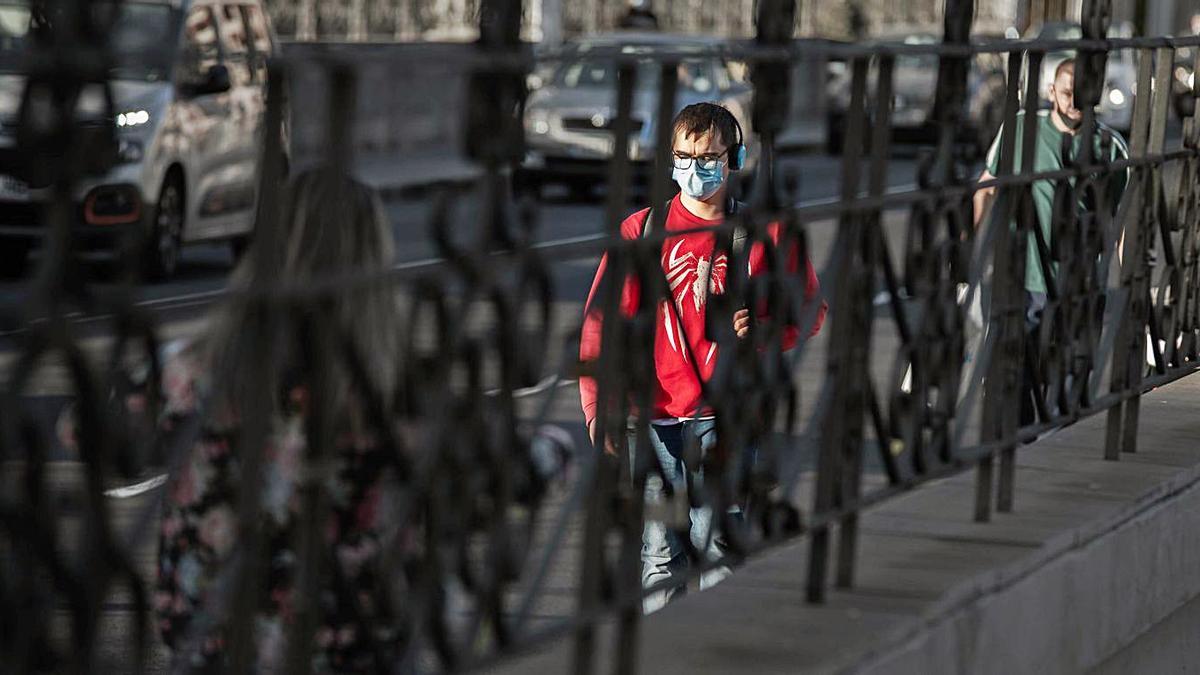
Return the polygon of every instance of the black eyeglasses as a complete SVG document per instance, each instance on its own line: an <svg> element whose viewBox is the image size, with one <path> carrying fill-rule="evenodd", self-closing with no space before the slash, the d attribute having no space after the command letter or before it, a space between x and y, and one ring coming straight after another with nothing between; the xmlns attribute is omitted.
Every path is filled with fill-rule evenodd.
<svg viewBox="0 0 1200 675"><path fill-rule="evenodd" d="M693 162L697 162L699 167L704 170L711 170L716 169L721 159L727 152L717 153L709 153L697 156L685 154L677 151L673 153L673 164L676 169L685 170L691 167Z"/></svg>

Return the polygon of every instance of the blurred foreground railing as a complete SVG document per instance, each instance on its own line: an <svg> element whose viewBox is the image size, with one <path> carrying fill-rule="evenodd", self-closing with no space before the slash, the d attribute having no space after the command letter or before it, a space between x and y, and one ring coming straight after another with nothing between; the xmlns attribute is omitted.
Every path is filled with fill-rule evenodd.
<svg viewBox="0 0 1200 675"><path fill-rule="evenodd" d="M1088 416L1108 412L1105 459L1136 450L1140 395L1194 371L1200 357L1200 126L1185 118L1180 148L1167 147L1167 116L1174 49L1200 46L1200 38L1106 40L1108 2L1085 1L1082 41L969 43L973 2L947 0L943 45L880 48L792 42L793 3L760 0L757 39L719 48L753 64L753 117L762 166L746 208L714 231L734 270L747 262L731 243L735 226L767 248L768 272L752 280L734 279L709 308L722 362L703 392L716 417L719 446L703 461L718 488L705 494L715 514L749 503L748 518L720 517L734 564L801 536L811 541L806 573L810 601L821 602L830 591L829 563L836 547L834 585L853 587L857 522L862 510L937 477L972 469L978 474L975 504L945 505L981 521L1017 507L1013 456L1022 443ZM393 287L406 308L396 406L363 400L394 460L387 469L400 497L388 517L398 536L419 539L392 568L405 606L394 671L473 668L571 636L580 673L598 663L600 625L616 625L615 668L634 671L642 594L639 553L644 518L668 520L669 506L644 503L642 488L655 467L583 448L561 463L540 434L560 385L582 375L598 378L602 435L624 438L633 411L652 391L654 329L661 302L672 302L657 254L665 236L620 240L633 168L624 152L611 160L603 233L562 245L535 245L533 210L512 205L506 177L523 155L522 107L532 56L519 45L520 1L483 2L481 35L459 116L467 153L482 169L480 223L452 223L445 204L435 210L430 229L442 262L294 285L276 274L285 239L279 217L286 87L325 76L329 93L321 123L293 126L326 134L327 162L349 169L360 69L400 66L399 62L352 63L333 51L273 63L251 285L226 293L224 300L257 303L264 315L259 344L265 365L281 343L307 355L303 373L315 385L330 367L362 374L363 354L302 309L338 290ZM136 346L158 374L156 330L125 294L98 296L71 269L70 188L89 166L71 105L83 87L104 87L104 55L101 27L84 24L75 39L39 45L26 89L19 146L52 174L57 198L45 208L52 227L27 311L31 320L4 386L0 455L7 472L0 513L0 659L24 670L98 671L116 657L100 648L110 594L127 587L135 627L121 636L142 666L152 640L145 577L131 557L136 546L156 537L154 499L119 532L103 492L107 477L135 473L151 454L107 395L122 383L124 356ZM1064 49L1078 50L1075 95L1089 139L1110 49L1136 50L1139 72L1128 160L1106 161L1086 149L1055 173L1032 173L1033 124L1017 137L1016 114L1037 114L1043 56ZM791 98L789 65L798 53L846 58L853 73L837 204L797 208L783 188L775 153ZM54 354L67 360L77 402L85 507L75 550L62 546L65 507L51 499L44 440L23 415L20 402L40 363ZM891 105L897 55L938 54L937 145L920 163L915 190L887 192ZM551 266L566 260L593 260L607 253L611 275L641 281L641 311L621 318L616 290L601 296L606 331L598 361L577 363L578 316L568 316L570 340L557 335ZM970 56L981 49L1008 54L1008 84L997 179L980 185L957 149ZM1030 231L1038 226L1030 192L1037 181L1051 181L1059 196L1045 255L1057 265L1037 334L1025 336L1024 270ZM663 76L657 129L671 127L676 65L695 51L608 55L621 65L615 92L614 148L628 147L638 61L653 60ZM243 563L263 553L253 512L272 393L264 365L261 408L247 411L241 456L246 465L237 554ZM259 565L244 564L221 589L234 663L248 668ZM831 320L821 335L784 353L777 339L785 323L803 328L815 318L801 275L787 272L783 252L794 246L818 263ZM79 307L117 316L110 360L100 369L84 357L68 313ZM742 345L718 327L741 306L765 306L773 320L756 325ZM973 228L972 195L985 186L999 189L990 217ZM321 547L298 546L297 575L310 583L321 563ZM1021 380L1032 381L1037 421L1020 424ZM288 633L294 663L303 663L308 640L300 621ZM159 450L169 471L190 442L181 434ZM648 203L661 204L670 194L667 170L657 170ZM648 457L647 419L633 419L636 455ZM307 444L318 452L328 445L328 426L314 421ZM759 447L756 465L737 469L736 450ZM1108 177L1121 172L1129 179L1121 196L1108 194ZM572 598L547 593L552 578L567 579ZM672 139L660 133L655 157L664 166ZM694 576L715 564L691 549ZM766 234L770 223L783 224L778 246ZM1017 146L1025 147L1023 168L1013 165ZM814 240L831 242L823 260Z"/></svg>

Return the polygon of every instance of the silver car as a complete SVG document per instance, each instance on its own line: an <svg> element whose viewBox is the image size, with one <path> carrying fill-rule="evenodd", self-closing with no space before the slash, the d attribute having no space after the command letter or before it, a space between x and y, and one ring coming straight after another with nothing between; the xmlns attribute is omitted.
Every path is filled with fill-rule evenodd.
<svg viewBox="0 0 1200 675"><path fill-rule="evenodd" d="M279 45L260 0L149 0L117 3L118 13L110 39L115 53L111 87L117 111L113 120L119 140L119 160L105 175L90 177L77 187L75 240L88 249L112 250L131 242L142 242L146 275L162 280L176 272L183 244L227 239L239 253L252 232L265 102L266 62ZM16 121L25 81L21 68L25 47L37 31L53 31L54 18L31 13L28 1L0 0L0 150L15 148ZM35 172L31 176L0 176L0 268L10 275L24 268L30 250L38 245L44 233L40 203L48 196L48 188Z"/></svg>
<svg viewBox="0 0 1200 675"><path fill-rule="evenodd" d="M554 69L538 74L539 85L529 96L524 117L528 152L520 172L523 184L537 187L546 182L564 183L577 196L585 196L605 178L613 151L612 123L615 116L617 66L612 59L589 56L594 49L618 47L624 54L648 56L639 66L632 110L634 130L629 149L635 180L644 185L653 169L660 66L649 57L659 50L695 50L697 57L683 60L678 67L677 110L696 102L712 101L729 108L738 119L747 140L753 135L749 123L751 88L736 75L733 65L712 54L713 41L707 39L649 33L626 32L592 36L567 45L569 56ZM753 173L758 154L749 140L747 165L739 174L740 180L748 180Z"/></svg>
<svg viewBox="0 0 1200 675"><path fill-rule="evenodd" d="M894 64L890 110L892 138L895 143L929 144L938 141L941 131L934 116L940 61L935 53L903 53L896 57ZM986 151L1001 123L1006 89L1003 57L983 52L971 58L961 126L956 131L956 140L967 152L979 155ZM848 63L832 59L828 65L827 91L829 111L826 151L837 156L843 151L846 117L851 97L852 73ZM891 47L940 44L942 38L926 30L901 26L893 28L868 42L870 46ZM877 108L874 82L878 76L878 60L874 60L868 83L868 110L873 115ZM974 36L977 42L993 39L988 36Z"/></svg>

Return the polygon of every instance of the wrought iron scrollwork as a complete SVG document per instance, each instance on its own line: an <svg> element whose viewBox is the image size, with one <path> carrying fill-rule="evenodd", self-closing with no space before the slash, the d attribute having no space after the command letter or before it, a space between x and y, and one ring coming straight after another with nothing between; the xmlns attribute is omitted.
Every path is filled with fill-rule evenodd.
<svg viewBox="0 0 1200 675"><path fill-rule="evenodd" d="M661 261L667 212L654 208L644 238L624 239L618 229L630 201L634 97L652 85L659 96L650 202L669 199L670 124L678 99L677 66L699 52L665 47L651 54L599 47L588 56L615 64L613 144L602 233L566 244L537 244L536 207L513 204L509 181L524 155L525 77L535 65L572 58L565 49L533 55L519 40L523 2L490 0L480 4L480 40L468 50L468 97L461 117L466 154L481 167L475 240L465 244L445 197L433 206L429 236L440 259L428 265L323 279L298 287L280 279L287 87L301 71L329 75L327 165L353 174L355 114L363 67L335 51L271 63L255 245L247 260L248 281L220 299L253 308L249 333L261 370L237 440L243 469L237 554L213 594L228 631L227 657L234 672L249 672L256 656L253 623L267 545L257 513L280 349L294 356L313 394L305 423L307 480L300 487L295 584L307 596L318 594L329 564L318 529L330 506L320 478L336 445L330 374L344 374L387 459L379 468L396 494L386 518L396 534L384 545L392 573L384 584L396 622L376 658L379 671L422 672L482 667L564 638L573 640L575 670L589 673L607 661L622 673L636 670L642 599L680 580L641 587L641 529L648 518L681 530L681 508L710 508L727 545L719 561L689 542L690 579L719 566L736 565L801 536L810 540L806 590L814 603L854 583L858 517L865 508L953 471L976 470L975 519L1015 508L1015 451L1041 433L1107 411L1107 459L1136 450L1139 396L1196 370L1200 358L1200 123L1186 117L1180 147L1168 147L1166 122L1174 51L1200 38L1108 39L1109 2L1085 0L1081 40L971 43L974 2L946 0L942 42L930 45L858 45L794 40L795 4L784 0L758 2L755 40L727 42L702 53L749 62L760 169L746 206L707 232L731 269L747 270L751 250L762 251L762 274L734 274L707 306L706 334L722 356L702 389L720 440L703 458L706 484L647 503L644 487L666 475L649 448L655 347L659 319L677 310ZM0 457L6 488L0 499L0 659L19 670L97 670L109 665L98 651L106 599L116 587L130 592L132 670L144 670L151 650L148 580L131 553L154 537L157 502L136 514L131 532L114 527L104 481L156 462L175 472L194 425L157 439L117 401L131 393L130 357L146 365L136 376L152 417L161 403L160 339L151 317L132 302L131 285L100 291L72 269L71 190L86 173L102 169L115 148L111 127L74 117L81 96L98 96L103 121L113 119L103 2L45 1L34 6L59 18L54 38L40 37L31 46L15 153L0 154L3 171L52 188L46 211L49 234L0 399ZM845 58L852 75L836 204L797 205L782 179L777 141L787 126L793 67L816 56ZM64 512L47 486L47 440L21 407L38 367L52 357L65 361L77 413L82 514ZM913 54L937 56L936 142L919 164L915 188L888 191L898 59ZM401 299L394 396L378 391L367 353L318 316L332 293L380 291ZM1007 88L994 177L981 184L957 133L966 120L970 60L983 52L1007 55ZM1046 56L1077 49L1075 96L1083 113L1079 149L1065 147L1060 170L1040 171L1034 160L1037 118ZM563 260L593 260L603 254L608 269L595 301L604 318L599 357L579 363L577 343L558 339L563 321L552 266ZM1116 138L1096 121L1108 55L1115 49L1136 50L1139 68L1128 159L1112 157ZM583 375L598 382L597 446L572 450L544 426L561 385ZM114 341L98 362L86 355L70 311L112 314ZM301 603L287 634L289 671L312 668L314 606ZM1027 330L1026 265L1036 259L1048 288L1036 331ZM824 299L832 312L822 334L784 350L784 335L812 328ZM812 298L794 259L821 261L822 297ZM976 230L971 197L987 187L998 190L990 217ZM733 336L731 316L747 306L762 316L744 341ZM1032 192L1049 185L1055 193L1047 240ZM80 516L88 524L77 551L61 550L67 520ZM551 578L561 566L571 587L548 600ZM615 657L604 659L605 625L615 626ZM622 311L622 291L636 286L636 310ZM1017 413L1030 394L1038 418L1023 421ZM63 607L69 618L65 632L47 607ZM553 601L561 608L549 620L537 612ZM827 260L815 240L833 241ZM824 368L801 370L816 354ZM17 608L39 608L14 622Z"/></svg>

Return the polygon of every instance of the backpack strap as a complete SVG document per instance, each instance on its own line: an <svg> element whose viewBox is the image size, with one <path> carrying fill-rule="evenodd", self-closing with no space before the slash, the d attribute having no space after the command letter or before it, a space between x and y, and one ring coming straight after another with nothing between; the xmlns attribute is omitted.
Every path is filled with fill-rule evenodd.
<svg viewBox="0 0 1200 675"><path fill-rule="evenodd" d="M736 226L733 231L732 252L736 254L741 252L745 245L748 235L744 227ZM654 206L648 209L642 224L642 238L648 238L652 234L653 224ZM743 203L735 199L729 198L726 207L726 217L735 215L741 210ZM671 199L663 205L664 210L669 214Z"/></svg>
<svg viewBox="0 0 1200 675"><path fill-rule="evenodd" d="M647 213L642 225L642 238L649 238L652 233L653 225L654 207L652 206L647 211ZM669 214L670 206L672 200L668 200L663 206L664 212Z"/></svg>
<svg viewBox="0 0 1200 675"><path fill-rule="evenodd" d="M733 228L732 238L731 253L738 254L743 250L748 234L744 227L738 225ZM739 200L734 199L730 199L726 209L727 213L727 217L736 215L741 209L743 205Z"/></svg>

